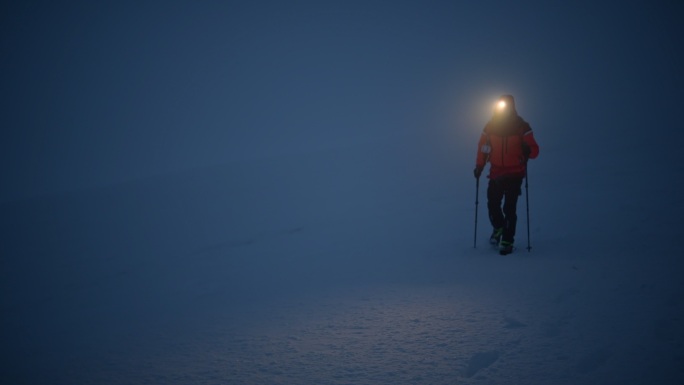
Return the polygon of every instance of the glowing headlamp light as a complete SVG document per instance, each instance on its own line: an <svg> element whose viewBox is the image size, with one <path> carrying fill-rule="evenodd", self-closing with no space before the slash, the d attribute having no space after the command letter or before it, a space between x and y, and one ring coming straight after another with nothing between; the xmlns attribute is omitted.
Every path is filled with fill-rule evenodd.
<svg viewBox="0 0 684 385"><path fill-rule="evenodd" d="M502 109L506 108L507 104L504 100L500 100L497 104L497 106L499 110L504 110Z"/></svg>

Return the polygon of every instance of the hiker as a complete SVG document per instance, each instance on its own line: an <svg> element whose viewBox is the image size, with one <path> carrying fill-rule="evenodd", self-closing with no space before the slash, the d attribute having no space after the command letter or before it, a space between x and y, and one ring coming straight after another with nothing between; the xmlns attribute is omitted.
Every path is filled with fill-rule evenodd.
<svg viewBox="0 0 684 385"><path fill-rule="evenodd" d="M535 159L539 153L539 147L535 140L530 126L516 111L513 95L502 95L495 106L493 117L485 126L479 141L474 175L478 180L487 162L491 164L488 177L489 181L487 192L487 203L489 218L494 230L489 240L492 245L498 246L501 255L510 254L513 250L517 219L516 208L518 197L521 193L522 182L526 175L528 159Z"/></svg>

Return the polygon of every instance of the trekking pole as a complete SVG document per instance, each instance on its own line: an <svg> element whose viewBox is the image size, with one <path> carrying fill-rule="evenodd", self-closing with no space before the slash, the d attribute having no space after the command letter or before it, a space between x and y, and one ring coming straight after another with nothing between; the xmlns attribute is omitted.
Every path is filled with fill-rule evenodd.
<svg viewBox="0 0 684 385"><path fill-rule="evenodd" d="M479 178L480 177L476 178L476 189L475 210L475 221L474 242L474 248L476 248L477 234L477 222L478 214L479 194Z"/></svg>
<svg viewBox="0 0 684 385"><path fill-rule="evenodd" d="M529 199L528 178L527 165L525 165L525 184L526 196L527 228L527 242L528 244L527 249L529 253L531 251L530 236L530 228L529 207Z"/></svg>

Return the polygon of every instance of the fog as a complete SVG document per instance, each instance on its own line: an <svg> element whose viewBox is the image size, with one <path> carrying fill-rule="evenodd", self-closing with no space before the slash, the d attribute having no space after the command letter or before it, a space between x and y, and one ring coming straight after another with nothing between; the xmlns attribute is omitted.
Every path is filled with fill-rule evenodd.
<svg viewBox="0 0 684 385"><path fill-rule="evenodd" d="M63 4L32 2L5 5L2 15L2 179L0 195L2 383L512 383L681 383L683 266L676 241L682 230L681 166L675 146L683 139L677 99L683 86L679 6L538 5L491 2L470 6L439 2L347 2L341 4L306 2L169 3ZM496 98L503 93L514 94L519 113L531 124L542 151L528 169L531 252L527 253L526 208L521 198L516 253L502 258L486 244L489 228L483 203L479 206L478 247L473 249L476 143ZM486 198L480 181L480 204Z"/></svg>

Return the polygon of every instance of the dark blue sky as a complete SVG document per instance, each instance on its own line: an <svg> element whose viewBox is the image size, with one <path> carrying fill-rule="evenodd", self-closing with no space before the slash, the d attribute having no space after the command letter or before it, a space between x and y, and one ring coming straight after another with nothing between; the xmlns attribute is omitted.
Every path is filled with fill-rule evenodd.
<svg viewBox="0 0 684 385"><path fill-rule="evenodd" d="M566 145L577 149L603 141L637 146L646 140L658 145L681 133L679 98L684 85L682 6L674 1L638 2L573 2L333 1L79 2L6 1L0 13L2 59L0 73L3 138L0 145L3 186L0 200L86 187L242 159L318 149L371 140L383 140L402 134L417 136L436 131L453 133L452 140L471 143L487 119L493 98L504 92L516 95L521 114L531 122L541 144L551 149ZM645 131L662 135L642 137Z"/></svg>

